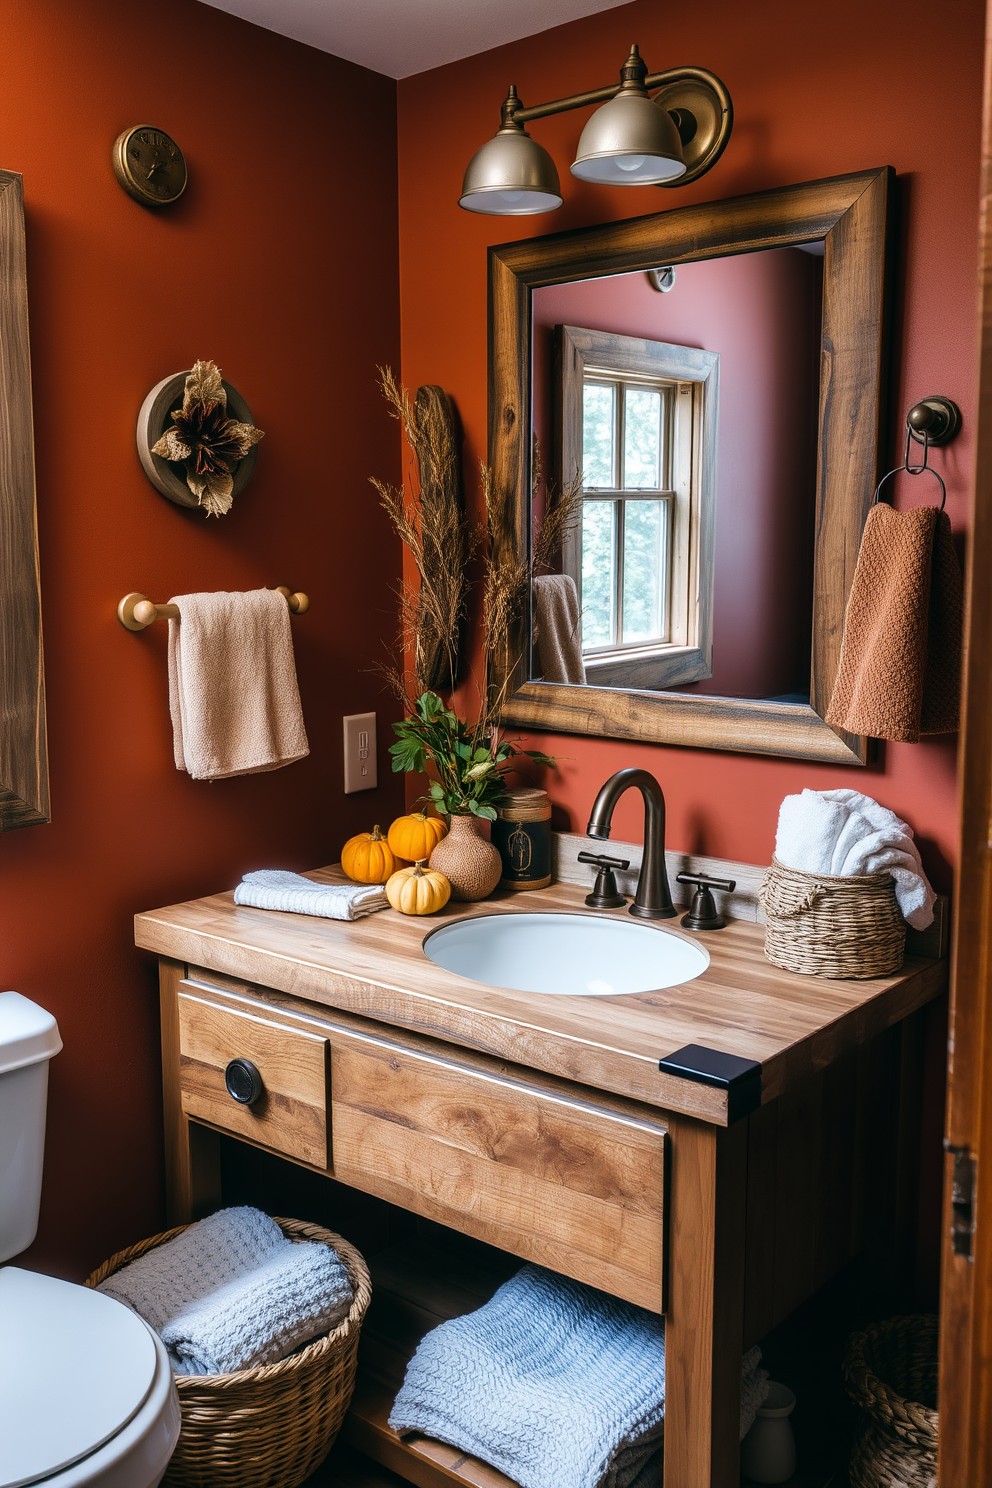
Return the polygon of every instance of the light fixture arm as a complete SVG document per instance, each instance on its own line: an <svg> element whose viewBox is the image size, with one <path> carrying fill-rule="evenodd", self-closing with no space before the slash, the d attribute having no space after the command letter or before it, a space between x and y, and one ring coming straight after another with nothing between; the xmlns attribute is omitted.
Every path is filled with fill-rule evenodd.
<svg viewBox="0 0 992 1488"><path fill-rule="evenodd" d="M720 158L730 138L733 127L733 104L728 89L719 77L707 69L684 65L645 75L642 84L648 90L658 90L654 101L671 113L684 148L687 170L677 178L660 184L671 187L686 185L709 171ZM528 107L523 106L513 87L503 105L503 123L523 128L533 120L610 101L620 93L625 84L621 82Z"/></svg>
<svg viewBox="0 0 992 1488"><path fill-rule="evenodd" d="M525 108L519 101L508 109L514 120L523 125L535 119L609 101L620 92L623 83L618 83ZM644 76L644 86L649 90L660 89L670 84L686 81L702 82L709 85L719 97L724 111L733 120L733 107L731 97L726 87L716 75L708 70L694 67L677 67ZM511 105L508 97L504 107Z"/></svg>

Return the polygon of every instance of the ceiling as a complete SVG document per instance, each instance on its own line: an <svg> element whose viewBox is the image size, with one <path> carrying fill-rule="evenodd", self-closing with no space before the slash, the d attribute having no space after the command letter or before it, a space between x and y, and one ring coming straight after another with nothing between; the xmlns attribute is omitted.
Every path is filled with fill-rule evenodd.
<svg viewBox="0 0 992 1488"><path fill-rule="evenodd" d="M578 18L615 8L629 0L202 0L207 3L253 23L391 77L400 79L526 37Z"/></svg>

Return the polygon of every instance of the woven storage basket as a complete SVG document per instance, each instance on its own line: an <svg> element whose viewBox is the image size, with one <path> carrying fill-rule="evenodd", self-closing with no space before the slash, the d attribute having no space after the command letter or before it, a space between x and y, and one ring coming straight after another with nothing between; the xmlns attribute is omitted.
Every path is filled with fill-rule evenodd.
<svg viewBox="0 0 992 1488"><path fill-rule="evenodd" d="M896 972L903 964L907 926L897 906L893 879L888 873L850 876L814 875L785 867L774 858L762 882L759 900L766 913L765 957L775 965L802 974L842 979L879 977Z"/></svg>
<svg viewBox="0 0 992 1488"><path fill-rule="evenodd" d="M937 1488L938 1412L936 1408L938 1361L938 1320L936 1316L901 1316L875 1325L851 1337L844 1367L848 1391L861 1412L849 1469L852 1488Z"/></svg>
<svg viewBox="0 0 992 1488"><path fill-rule="evenodd" d="M278 1218L282 1232L295 1242L314 1241L330 1245L345 1265L355 1293L349 1315L337 1328L279 1362L239 1372L205 1376L174 1375L181 1403L182 1425L180 1439L162 1483L190 1488L297 1488L326 1456L340 1429L354 1389L360 1328L371 1294L368 1271L360 1253L335 1233L316 1225ZM112 1256L85 1283L92 1288L131 1261L182 1232L184 1225L145 1240Z"/></svg>

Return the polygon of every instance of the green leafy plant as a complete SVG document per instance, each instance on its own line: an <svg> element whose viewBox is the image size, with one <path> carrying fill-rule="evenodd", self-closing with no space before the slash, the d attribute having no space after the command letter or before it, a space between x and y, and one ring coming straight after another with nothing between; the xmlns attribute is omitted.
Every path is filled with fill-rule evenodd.
<svg viewBox="0 0 992 1488"><path fill-rule="evenodd" d="M539 751L521 749L517 743L502 736L492 723L465 724L436 693L425 691L415 701L412 714L392 726L398 739L389 749L393 772L424 772L430 767L437 778L430 783L429 797L438 811L446 815L470 814L493 821L497 817L496 803L506 788L504 777L515 770L514 760L523 755L539 764L554 766L555 759Z"/></svg>

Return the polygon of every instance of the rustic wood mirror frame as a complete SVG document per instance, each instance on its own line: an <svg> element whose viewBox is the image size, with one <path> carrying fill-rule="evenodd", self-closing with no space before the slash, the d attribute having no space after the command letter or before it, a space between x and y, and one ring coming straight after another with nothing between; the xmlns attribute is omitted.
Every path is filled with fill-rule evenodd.
<svg viewBox="0 0 992 1488"><path fill-rule="evenodd" d="M502 717L512 726L696 747L762 753L856 765L867 764L873 741L832 729L823 721L837 672L844 617L862 532L878 478L885 367L890 209L894 172L887 167L497 246L489 250L489 459L494 479L515 492L516 558L528 559L531 516L531 294L536 287L823 240L824 266L816 496L811 704L801 704L527 681L521 661ZM522 615L516 638L519 656L530 655L531 616Z"/></svg>
<svg viewBox="0 0 992 1488"><path fill-rule="evenodd" d="M50 816L35 486L34 453L25 238L21 175L0 169L0 483L0 719L0 830L45 823Z"/></svg>

